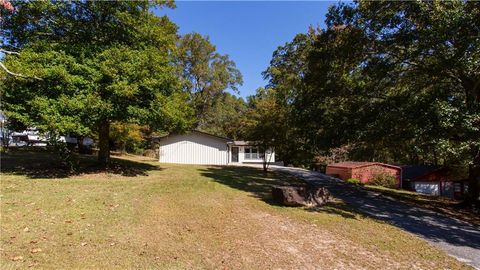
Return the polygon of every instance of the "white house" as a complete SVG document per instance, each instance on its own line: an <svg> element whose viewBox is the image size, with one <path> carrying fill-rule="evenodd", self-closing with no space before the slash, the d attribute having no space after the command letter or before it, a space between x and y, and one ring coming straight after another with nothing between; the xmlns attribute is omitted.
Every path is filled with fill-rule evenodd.
<svg viewBox="0 0 480 270"><path fill-rule="evenodd" d="M247 163L263 163L263 155L253 143L244 141L235 141L228 138L221 137L198 131L193 131L186 134L173 134L160 138L159 157L159 161L163 163L195 164L214 165L244 164ZM274 151L267 151L267 161L271 163L275 162L275 155Z"/></svg>

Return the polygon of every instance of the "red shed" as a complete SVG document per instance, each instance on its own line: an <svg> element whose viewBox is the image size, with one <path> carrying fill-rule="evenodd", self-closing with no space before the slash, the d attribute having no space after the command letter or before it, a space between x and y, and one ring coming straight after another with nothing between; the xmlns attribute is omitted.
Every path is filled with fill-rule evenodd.
<svg viewBox="0 0 480 270"><path fill-rule="evenodd" d="M397 166L382 163L374 162L341 162L339 163L329 164L326 169L326 174L336 176L342 180L346 180L352 178L358 179L364 183L368 183L372 178L375 174L382 173L387 173L393 175L397 180L397 187L401 186L401 174L402 169Z"/></svg>

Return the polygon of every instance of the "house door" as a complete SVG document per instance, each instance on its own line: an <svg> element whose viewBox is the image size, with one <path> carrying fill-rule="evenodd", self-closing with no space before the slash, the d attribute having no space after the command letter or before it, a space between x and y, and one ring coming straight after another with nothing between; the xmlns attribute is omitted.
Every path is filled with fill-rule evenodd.
<svg viewBox="0 0 480 270"><path fill-rule="evenodd" d="M232 152L232 156L231 161L234 162L238 162L239 156L239 148L237 147L232 147L231 152Z"/></svg>

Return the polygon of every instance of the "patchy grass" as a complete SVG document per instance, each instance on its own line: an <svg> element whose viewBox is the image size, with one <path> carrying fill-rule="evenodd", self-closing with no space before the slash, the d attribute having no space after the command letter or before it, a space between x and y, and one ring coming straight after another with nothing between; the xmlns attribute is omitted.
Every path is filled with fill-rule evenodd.
<svg viewBox="0 0 480 270"><path fill-rule="evenodd" d="M458 269L469 268L421 240L392 226L361 215L338 201L316 210L304 208L291 208L274 205L269 198L270 185L280 183L274 176L252 168L167 165L146 158L129 156L115 161L123 166L121 170L86 170L72 174L55 174L50 171L45 177L34 169L11 169L1 175L1 236L0 264L4 270L32 267L43 268L119 268L208 269L212 268L241 269L270 269L274 268L297 269L335 268L340 269L363 268L389 268ZM122 173L127 168L142 172L134 175ZM9 157L2 156L2 166ZM17 157L17 163L28 158L22 159ZM44 157L44 165L50 161ZM28 168L26 164L16 168Z"/></svg>
<svg viewBox="0 0 480 270"><path fill-rule="evenodd" d="M441 213L476 225L480 225L480 216L478 213L474 213L461 202L438 196L429 196L405 190L393 189L371 185L366 185L365 188L366 188L401 201L409 203Z"/></svg>

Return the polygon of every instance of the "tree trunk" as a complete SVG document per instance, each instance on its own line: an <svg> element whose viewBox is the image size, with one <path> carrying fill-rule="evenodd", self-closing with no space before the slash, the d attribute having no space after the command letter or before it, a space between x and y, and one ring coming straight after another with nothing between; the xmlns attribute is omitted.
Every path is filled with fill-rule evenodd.
<svg viewBox="0 0 480 270"><path fill-rule="evenodd" d="M473 162L469 168L469 178L468 195L467 199L470 203L479 205L480 185L480 149L476 146L474 150L474 155ZM467 108L471 111L475 110L480 102L480 80L477 78L471 79L462 75L461 82L463 87L465 91ZM480 126L477 122L477 127Z"/></svg>
<svg viewBox="0 0 480 270"><path fill-rule="evenodd" d="M81 154L85 154L86 151L85 151L83 143L83 136L77 136L77 143L78 153Z"/></svg>
<svg viewBox="0 0 480 270"><path fill-rule="evenodd" d="M125 154L126 152L126 143L125 141L121 141L120 143L120 147L119 148L121 149L119 149L122 154Z"/></svg>
<svg viewBox="0 0 480 270"><path fill-rule="evenodd" d="M109 162L110 158L110 147L109 140L110 122L106 120L104 120L99 123L98 127L99 135L99 145L98 160L102 165L106 165Z"/></svg>
<svg viewBox="0 0 480 270"><path fill-rule="evenodd" d="M479 204L478 200L480 195L480 150L478 150L474 159L473 164L470 165L469 172L469 177L468 196L468 201L473 204Z"/></svg>

